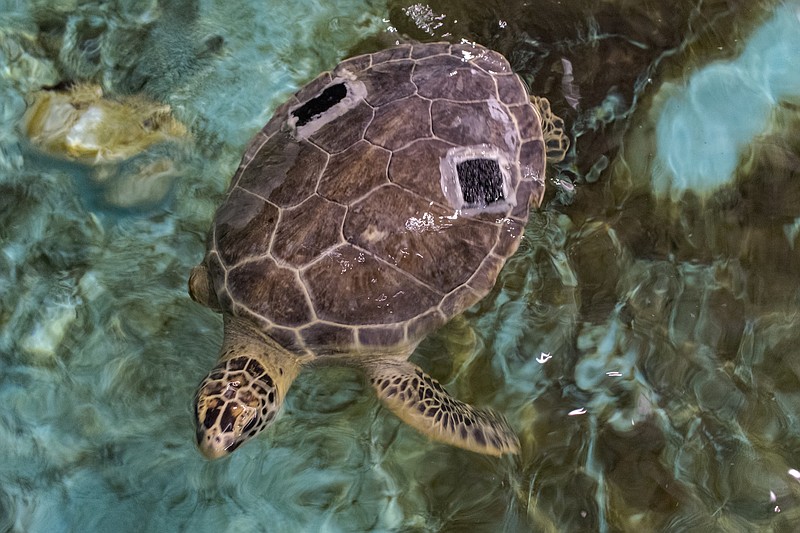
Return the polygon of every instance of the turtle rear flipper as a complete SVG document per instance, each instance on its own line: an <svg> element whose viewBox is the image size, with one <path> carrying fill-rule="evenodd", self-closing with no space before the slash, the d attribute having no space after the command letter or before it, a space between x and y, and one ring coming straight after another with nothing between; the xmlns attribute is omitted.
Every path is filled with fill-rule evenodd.
<svg viewBox="0 0 800 533"><path fill-rule="evenodd" d="M561 162L565 158L570 143L569 138L564 131L564 121L559 117L553 113L549 102L545 97L531 96L530 101L537 110L540 116L541 123L546 153L547 161L551 163L556 163Z"/></svg>
<svg viewBox="0 0 800 533"><path fill-rule="evenodd" d="M451 397L438 382L412 363L405 361L385 361L367 362L367 374L381 401L402 420L432 439L479 453L497 456L507 453L516 454L520 448L517 436L502 416L489 410L479 409Z"/></svg>

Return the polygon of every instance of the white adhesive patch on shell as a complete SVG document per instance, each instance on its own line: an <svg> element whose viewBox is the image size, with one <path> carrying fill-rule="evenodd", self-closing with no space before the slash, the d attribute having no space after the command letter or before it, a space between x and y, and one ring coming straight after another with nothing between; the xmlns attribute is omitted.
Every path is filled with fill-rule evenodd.
<svg viewBox="0 0 800 533"><path fill-rule="evenodd" d="M494 120L506 125L507 128L503 138L509 150L514 151L517 149L519 139L516 125L514 121L507 111L507 108L497 100L493 98L487 99L487 104L490 115Z"/></svg>
<svg viewBox="0 0 800 533"><path fill-rule="evenodd" d="M367 90L363 82L348 77L336 78L312 98L288 110L287 124L292 130L296 139L300 140L307 139L322 127L345 114L366 98ZM329 88L343 83L346 89L346 96L325 111L313 117L303 125L297 126L299 118L293 113L315 98L319 97Z"/></svg>
<svg viewBox="0 0 800 533"><path fill-rule="evenodd" d="M505 153L496 147L487 144L475 145L477 146L459 147L454 147L448 150L446 154L440 161L440 181L443 194L453 208L468 216L482 212L491 213L505 212L510 208L515 206L516 202L511 179L513 167ZM486 204L477 203L471 204L466 202L464 196L458 174L458 164L474 159L486 159L495 161L498 165L502 179L502 191L503 199Z"/></svg>

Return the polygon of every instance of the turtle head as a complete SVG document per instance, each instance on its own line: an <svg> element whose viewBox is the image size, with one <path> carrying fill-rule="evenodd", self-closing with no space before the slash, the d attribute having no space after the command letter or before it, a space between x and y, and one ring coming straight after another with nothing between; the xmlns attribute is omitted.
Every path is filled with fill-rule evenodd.
<svg viewBox="0 0 800 533"><path fill-rule="evenodd" d="M243 342L242 338L229 339L229 332L226 326L226 339L219 362L199 385L195 398L196 436L198 445L202 453L211 460L227 455L270 425L278 415L286 393L298 371L298 367L289 354L284 354L262 341Z"/></svg>

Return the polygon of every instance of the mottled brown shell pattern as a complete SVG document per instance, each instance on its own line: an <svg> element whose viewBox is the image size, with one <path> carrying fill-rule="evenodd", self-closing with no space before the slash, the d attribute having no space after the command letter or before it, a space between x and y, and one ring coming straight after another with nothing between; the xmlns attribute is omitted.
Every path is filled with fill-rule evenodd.
<svg viewBox="0 0 800 533"><path fill-rule="evenodd" d="M532 204L539 205L544 189L545 150L539 118L524 86L501 55L477 45L437 43L405 45L347 60L312 81L286 102L251 142L214 221L205 262L223 311L254 320L266 333L295 353L317 354L385 350L414 346L423 336L487 295L506 259L516 250ZM510 161L509 187L514 201L503 212L464 214L453 208L441 189L440 160L454 146L496 146ZM304 139L286 125L290 112L317 96L336 79L358 80L367 89L363 100Z"/></svg>

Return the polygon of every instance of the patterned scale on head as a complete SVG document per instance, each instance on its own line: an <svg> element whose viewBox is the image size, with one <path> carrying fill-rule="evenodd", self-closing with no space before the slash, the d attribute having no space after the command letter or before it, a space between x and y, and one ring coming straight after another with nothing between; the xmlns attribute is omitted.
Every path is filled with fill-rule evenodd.
<svg viewBox="0 0 800 533"><path fill-rule="evenodd" d="M253 358L234 356L219 363L202 382L198 390L196 404L196 415L201 424L202 431L198 430L198 443L206 456L213 458L234 450L247 438L254 436L266 427L278 413L278 407L276 403L277 389L272 379L261 364Z"/></svg>
<svg viewBox="0 0 800 533"><path fill-rule="evenodd" d="M491 456L518 452L518 438L503 416L459 401L408 359L423 338L491 292L503 264L518 249L531 207L538 207L544 194L545 161L562 157L568 145L561 120L552 113L545 99L529 97L524 85L503 56L476 44L414 43L348 59L309 83L283 104L250 143L209 232L206 255L188 278L191 298L223 315L225 332L219 363L201 384L196 398L197 440L203 453L211 458L225 456L273 422L294 379L302 369L324 364L353 366L363 370L383 404L405 422L432 439Z"/></svg>

